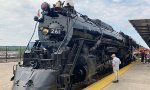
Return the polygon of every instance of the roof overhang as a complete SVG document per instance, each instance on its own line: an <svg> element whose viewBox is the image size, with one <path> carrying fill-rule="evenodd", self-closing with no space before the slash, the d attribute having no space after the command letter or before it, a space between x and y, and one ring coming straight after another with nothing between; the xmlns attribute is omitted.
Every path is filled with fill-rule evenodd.
<svg viewBox="0 0 150 90"><path fill-rule="evenodd" d="M143 39L150 48L150 19L140 19L138 20L129 20L130 22L133 26Z"/></svg>

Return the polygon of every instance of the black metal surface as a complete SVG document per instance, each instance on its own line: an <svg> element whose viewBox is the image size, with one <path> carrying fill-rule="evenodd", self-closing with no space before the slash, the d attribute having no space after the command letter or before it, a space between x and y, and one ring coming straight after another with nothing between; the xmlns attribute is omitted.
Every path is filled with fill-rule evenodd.
<svg viewBox="0 0 150 90"><path fill-rule="evenodd" d="M13 90L33 90L37 87L37 90L71 90L78 85L88 84L94 80L92 79L98 79L94 77L98 77L110 71L112 67L111 66L111 59L110 57L113 52L121 59L122 63L122 67L129 63L131 59L132 53L132 47L136 47L136 42L131 38L125 34L116 32L111 26L97 19L93 20L84 15L80 14L71 6L66 7L58 8L55 12L56 8L50 8L47 10L42 11L42 17L39 19L35 18L35 20L39 22L38 30L39 40L36 41L31 48L24 53L23 64L18 66L18 67L15 71L15 76L14 81ZM125 59L129 58L129 60Z"/></svg>

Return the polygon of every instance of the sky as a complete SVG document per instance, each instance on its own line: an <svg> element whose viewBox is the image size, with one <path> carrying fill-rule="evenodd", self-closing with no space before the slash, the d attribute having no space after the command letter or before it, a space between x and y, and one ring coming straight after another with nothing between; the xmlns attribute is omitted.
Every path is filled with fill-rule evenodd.
<svg viewBox="0 0 150 90"><path fill-rule="evenodd" d="M140 19L150 19L150 13L149 15L150 9L150 0L74 0L74 5L76 10L81 13L88 16L90 18L95 19L99 19L105 22L110 25L117 31L121 31L130 36L139 44L140 44L145 47L148 47L140 36L129 22L129 20ZM33 32L34 27L36 22L32 19L36 16L39 9L40 9L42 2L48 2L51 6L58 0L0 0L0 46L3 45L14 46L12 45L22 46L26 46ZM33 41L38 38L37 31L32 41Z"/></svg>

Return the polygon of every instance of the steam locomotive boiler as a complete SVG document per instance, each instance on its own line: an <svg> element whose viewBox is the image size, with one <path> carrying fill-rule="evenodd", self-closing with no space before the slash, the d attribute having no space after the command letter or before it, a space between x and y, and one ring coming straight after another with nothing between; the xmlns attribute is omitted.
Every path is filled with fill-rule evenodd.
<svg viewBox="0 0 150 90"><path fill-rule="evenodd" d="M120 58L122 62L121 67L122 67L128 64L132 61L132 48L138 46L133 39L121 32L119 33L114 30L111 26L98 19L91 19L86 16L79 13L69 3L65 6L63 6L62 2L58 0L58 3L52 7L47 3L45 1L41 6L43 11L41 12L42 16L41 18L36 17L33 19L39 23L38 28L38 32L39 40L36 41L30 50L27 49L24 54L23 60L23 64L19 63L14 70L14 77L13 90L71 90L77 85L82 83L86 83L92 82L93 79L103 74L103 73L111 71L111 59L110 57L113 52Z"/></svg>

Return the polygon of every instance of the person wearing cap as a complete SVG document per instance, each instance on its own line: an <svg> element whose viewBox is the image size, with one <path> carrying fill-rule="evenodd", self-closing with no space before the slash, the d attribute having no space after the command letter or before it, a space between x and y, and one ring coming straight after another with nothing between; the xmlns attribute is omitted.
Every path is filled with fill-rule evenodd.
<svg viewBox="0 0 150 90"><path fill-rule="evenodd" d="M115 53L114 55L113 53L111 57L113 58L112 63L113 71L115 76L115 80L112 82L115 83L119 82L118 77L119 66L121 63L120 59L116 57Z"/></svg>

